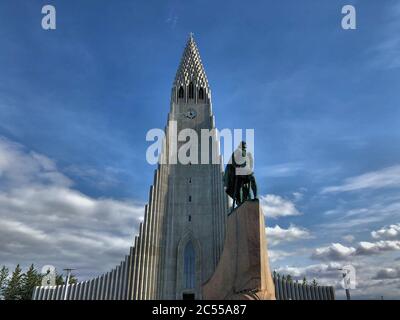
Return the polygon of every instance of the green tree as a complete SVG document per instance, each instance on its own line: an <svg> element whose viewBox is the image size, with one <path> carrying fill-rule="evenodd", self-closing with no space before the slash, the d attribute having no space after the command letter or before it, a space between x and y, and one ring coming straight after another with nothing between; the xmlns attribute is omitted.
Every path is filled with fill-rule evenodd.
<svg viewBox="0 0 400 320"><path fill-rule="evenodd" d="M63 285L65 284L64 275L62 274L57 274L56 277L56 285ZM79 281L78 280L75 275L72 274L70 275L69 284L75 284Z"/></svg>
<svg viewBox="0 0 400 320"><path fill-rule="evenodd" d="M4 292L8 284L9 270L5 266L2 266L1 270L0 268L0 300L4 299Z"/></svg>
<svg viewBox="0 0 400 320"><path fill-rule="evenodd" d="M286 281L289 282L293 282L293 279L291 275L287 275L286 277Z"/></svg>
<svg viewBox="0 0 400 320"><path fill-rule="evenodd" d="M33 263L29 268L25 275L24 273L22 284L22 299L25 300L31 300L33 292L35 286L40 286L41 284L42 277L40 273L35 269Z"/></svg>
<svg viewBox="0 0 400 320"><path fill-rule="evenodd" d="M310 284L314 287L317 287L318 285L318 281L317 283L316 279L313 279L312 283Z"/></svg>
<svg viewBox="0 0 400 320"><path fill-rule="evenodd" d="M60 274L56 274L56 285L63 285L64 283L63 277L62 273L60 276Z"/></svg>
<svg viewBox="0 0 400 320"><path fill-rule="evenodd" d="M19 300L22 298L23 278L23 274L19 264L18 264L12 274L11 278L8 282L8 284L4 291L4 299L7 300Z"/></svg>

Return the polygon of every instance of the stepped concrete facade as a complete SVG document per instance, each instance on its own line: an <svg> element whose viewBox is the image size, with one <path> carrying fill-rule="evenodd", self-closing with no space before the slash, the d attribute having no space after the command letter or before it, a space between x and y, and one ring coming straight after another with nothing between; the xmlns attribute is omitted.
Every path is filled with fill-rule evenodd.
<svg viewBox="0 0 400 320"><path fill-rule="evenodd" d="M186 128L194 129L200 138L202 129L215 129L215 121L212 111L211 92L196 43L191 35L187 43L173 84L167 124L165 130L166 135L158 167L154 174L154 182L150 189L149 201L145 208L144 219L140 226L140 230L129 253L121 263L112 270L91 280L68 286L67 295L65 286L35 288L34 299L119 299L145 300L150 299L202 299L202 284L211 277L217 265L223 248L228 202L223 186L221 164L213 164L213 151L219 156L219 145L214 132L209 141L209 164L192 164L170 163L170 155L176 153L185 142L178 142L176 146L170 144L170 124L176 126L177 133ZM202 150L198 150L199 163Z"/></svg>

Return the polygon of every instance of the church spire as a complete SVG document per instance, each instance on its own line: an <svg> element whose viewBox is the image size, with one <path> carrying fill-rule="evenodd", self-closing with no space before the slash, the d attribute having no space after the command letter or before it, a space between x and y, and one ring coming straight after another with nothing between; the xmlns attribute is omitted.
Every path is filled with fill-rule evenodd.
<svg viewBox="0 0 400 320"><path fill-rule="evenodd" d="M192 33L190 33L179 67L177 71L174 83L174 87L187 87L191 83L192 83L199 88L209 89L208 81L202 64L199 52Z"/></svg>

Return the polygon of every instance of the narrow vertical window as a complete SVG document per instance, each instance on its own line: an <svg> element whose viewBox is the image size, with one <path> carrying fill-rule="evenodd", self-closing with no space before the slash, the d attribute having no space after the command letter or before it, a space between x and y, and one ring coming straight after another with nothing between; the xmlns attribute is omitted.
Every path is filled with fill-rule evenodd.
<svg viewBox="0 0 400 320"><path fill-rule="evenodd" d="M178 94L178 98L182 99L183 97L184 99L184 90L182 86L179 88Z"/></svg>
<svg viewBox="0 0 400 320"><path fill-rule="evenodd" d="M189 202L191 202L192 201L192 197L190 195L189 197Z"/></svg>
<svg viewBox="0 0 400 320"><path fill-rule="evenodd" d="M193 99L194 97L194 86L192 82L190 82L189 87L189 99Z"/></svg>
<svg viewBox="0 0 400 320"><path fill-rule="evenodd" d="M203 88L200 88L198 96L199 100L203 100L204 98L204 92Z"/></svg>
<svg viewBox="0 0 400 320"><path fill-rule="evenodd" d="M184 278L185 288L188 289L193 289L195 286L195 252L192 241L189 241L186 245L184 251Z"/></svg>

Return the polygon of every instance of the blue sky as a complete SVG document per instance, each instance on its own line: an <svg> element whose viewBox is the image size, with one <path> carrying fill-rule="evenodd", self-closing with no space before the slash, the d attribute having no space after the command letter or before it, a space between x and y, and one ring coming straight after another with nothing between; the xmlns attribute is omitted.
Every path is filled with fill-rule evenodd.
<svg viewBox="0 0 400 320"><path fill-rule="evenodd" d="M148 195L154 168L146 163L146 132L152 128L164 128L168 111L171 86L189 32L194 32L212 91L213 107L218 128L255 128L256 175L271 235L272 266L283 273L313 277L332 284L339 278L333 269L339 264L355 264L360 275L359 288L354 293L359 297L400 297L400 232L399 227L400 193L400 116L398 83L400 79L400 5L396 0L340 1L295 0L245 2L185 1L31 1L13 0L0 3L0 143L0 216L18 231L0 252L0 264L30 263L64 265L78 263L72 251L83 246L70 239L58 239L55 256L39 255L50 230L32 218L40 207L42 215L52 207L54 221L62 220L65 233L74 228L77 237L101 240L111 248L104 253L105 268L116 263L127 251ZM101 211L112 223L93 226L93 220L81 220L81 232L72 208L79 209L81 204L62 203L63 210L44 199L34 208L29 207L15 213L14 196L39 189L84 198ZM50 3L57 8L57 30L45 32L41 27L41 7ZM341 7L352 3L357 11L357 30L341 29ZM89 268L96 261L88 239L85 263L81 262L82 277L105 270ZM37 236L37 247L27 245L29 234ZM98 208L105 202L112 209L108 214ZM32 252L32 257L24 256L22 247Z"/></svg>

